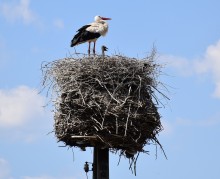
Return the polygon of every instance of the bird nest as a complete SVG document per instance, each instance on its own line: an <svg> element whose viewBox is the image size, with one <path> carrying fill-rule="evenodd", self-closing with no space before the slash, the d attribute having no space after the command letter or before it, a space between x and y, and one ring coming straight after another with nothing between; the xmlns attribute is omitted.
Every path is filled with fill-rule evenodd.
<svg viewBox="0 0 220 179"><path fill-rule="evenodd" d="M155 94L158 84L157 78L159 74L161 66L154 62L155 51L150 56L141 60L134 58L130 58L119 55L102 57L98 55L94 57L85 56L74 58L66 58L44 64L42 67L44 73L43 86L48 88L55 92L55 97L53 96L55 106L54 117L54 130L58 141L62 141L69 146L74 146L82 148L94 146L104 148L109 148L113 151L121 151L128 156L132 156L137 152L146 152L143 147L152 142L161 145L157 139L157 135L162 129L158 107L157 98Z"/></svg>

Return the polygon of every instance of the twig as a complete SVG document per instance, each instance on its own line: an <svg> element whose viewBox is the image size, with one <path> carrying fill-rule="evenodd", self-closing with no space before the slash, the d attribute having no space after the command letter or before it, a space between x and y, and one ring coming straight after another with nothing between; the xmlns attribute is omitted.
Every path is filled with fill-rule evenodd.
<svg viewBox="0 0 220 179"><path fill-rule="evenodd" d="M129 106L127 118L125 128L125 132L124 136L127 136L127 134L128 122L130 115L131 104L129 104Z"/></svg>
<svg viewBox="0 0 220 179"><path fill-rule="evenodd" d="M84 138L93 139L97 139L97 137L95 136L71 136L72 139L79 139Z"/></svg>

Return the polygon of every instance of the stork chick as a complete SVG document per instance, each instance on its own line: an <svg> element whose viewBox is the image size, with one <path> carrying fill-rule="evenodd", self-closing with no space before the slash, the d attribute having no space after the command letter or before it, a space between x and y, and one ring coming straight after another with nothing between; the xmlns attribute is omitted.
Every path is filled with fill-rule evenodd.
<svg viewBox="0 0 220 179"><path fill-rule="evenodd" d="M101 48L102 50L102 55L103 61L105 56L105 51L109 50L108 49L107 47L103 45Z"/></svg>

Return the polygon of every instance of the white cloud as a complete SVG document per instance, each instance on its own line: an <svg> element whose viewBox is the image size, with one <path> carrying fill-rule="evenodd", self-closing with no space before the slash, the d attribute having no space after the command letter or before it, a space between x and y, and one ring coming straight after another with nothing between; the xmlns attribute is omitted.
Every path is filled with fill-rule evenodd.
<svg viewBox="0 0 220 179"><path fill-rule="evenodd" d="M60 178L65 179L75 179L75 177L62 177L64 176L60 177L57 177L45 176L33 177L29 176L25 176L21 178L24 179L56 179Z"/></svg>
<svg viewBox="0 0 220 179"><path fill-rule="evenodd" d="M0 158L0 179L13 179L15 178L11 176L12 174L12 172L10 170L10 166L8 161L2 158ZM43 175L41 176L23 176L18 178L23 179L61 179L59 178L66 179L75 179L77 178L72 176L70 177L63 176L59 177L55 177L47 175Z"/></svg>
<svg viewBox="0 0 220 179"><path fill-rule="evenodd" d="M9 177L10 173L9 165L7 161L4 159L0 158L0 179L11 179L11 177Z"/></svg>
<svg viewBox="0 0 220 179"><path fill-rule="evenodd" d="M214 96L218 98L220 98L220 82L219 79L216 83L215 81L216 88L214 92Z"/></svg>
<svg viewBox="0 0 220 179"><path fill-rule="evenodd" d="M186 126L199 127L212 127L216 126L220 124L220 114L218 114L220 113L216 114L206 119L195 120L182 118L177 118L174 124L172 125L179 126L184 126L188 127Z"/></svg>
<svg viewBox="0 0 220 179"><path fill-rule="evenodd" d="M30 0L20 0L19 3L10 3L12 2L2 3L0 6L0 8L1 12L6 19L11 22L20 21L20 19L23 23L28 24L32 23L37 21L37 18L33 11L30 9L29 4L30 4Z"/></svg>
<svg viewBox="0 0 220 179"><path fill-rule="evenodd" d="M165 135L171 135L173 132L173 127L171 123L165 120L162 121L163 129L161 133Z"/></svg>
<svg viewBox="0 0 220 179"><path fill-rule="evenodd" d="M21 178L24 179L55 179L55 178L47 176L34 177L26 176Z"/></svg>
<svg viewBox="0 0 220 179"><path fill-rule="evenodd" d="M220 98L220 39L216 44L212 45L210 45L207 49L205 54L204 59L200 60L196 60L195 63L195 69L197 73L197 74L206 73L211 73L212 75L212 77L216 87L214 92L214 96L218 98Z"/></svg>
<svg viewBox="0 0 220 179"><path fill-rule="evenodd" d="M13 89L7 90L0 90L0 127L6 127L4 128L10 127L14 127L21 126L31 119L38 117L40 117L43 113L44 98L38 94L36 89L33 89L26 86L20 86L18 87Z"/></svg>
<svg viewBox="0 0 220 179"><path fill-rule="evenodd" d="M60 19L55 19L53 22L53 24L56 28L61 29L65 28L64 27L64 24L62 20Z"/></svg>
<svg viewBox="0 0 220 179"><path fill-rule="evenodd" d="M185 129L192 128L196 130L197 129L204 129L206 130L214 128L220 125L220 113L217 113L207 118L201 119L192 119L188 118L178 117L174 120L172 121L162 121L162 123L164 128L165 129L161 132L160 137L162 133L162 135L167 137L175 135L177 132L178 134L178 129Z"/></svg>
<svg viewBox="0 0 220 179"><path fill-rule="evenodd" d="M211 74L212 79L214 84L215 84L215 88L214 93L213 92L214 97L220 98L220 39L216 44L212 45L209 46L204 54L201 58L197 59L188 59L181 57L177 57L169 55L165 55L161 57L161 60L166 63L167 63L169 67L171 67L176 70L182 75L184 76L195 75L207 74Z"/></svg>
<svg viewBox="0 0 220 179"><path fill-rule="evenodd" d="M188 76L192 74L193 72L193 68L192 70L190 61L185 58L181 57L179 57L171 55L164 55L160 57L161 62L165 63L165 65L167 65L169 67L173 68L178 71L181 75L186 76Z"/></svg>

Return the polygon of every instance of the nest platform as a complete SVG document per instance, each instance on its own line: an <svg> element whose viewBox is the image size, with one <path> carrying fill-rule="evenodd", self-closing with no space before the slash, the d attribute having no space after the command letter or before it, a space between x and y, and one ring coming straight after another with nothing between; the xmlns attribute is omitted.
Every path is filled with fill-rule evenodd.
<svg viewBox="0 0 220 179"><path fill-rule="evenodd" d="M94 147L109 148L114 151L125 151L132 155L138 152L146 152L144 146L152 142L159 144L157 138L157 134L163 129L160 120L160 116L158 112L157 99L154 92L157 88L158 83L157 78L160 70L160 66L154 62L154 53L150 56L143 59L130 58L119 55L102 57L98 56L92 57L86 56L74 58L65 58L45 64L43 67L44 76L43 85L53 89L55 109L54 114L54 130L58 141L62 141L68 146L73 147L73 146L82 148L87 147Z"/></svg>

